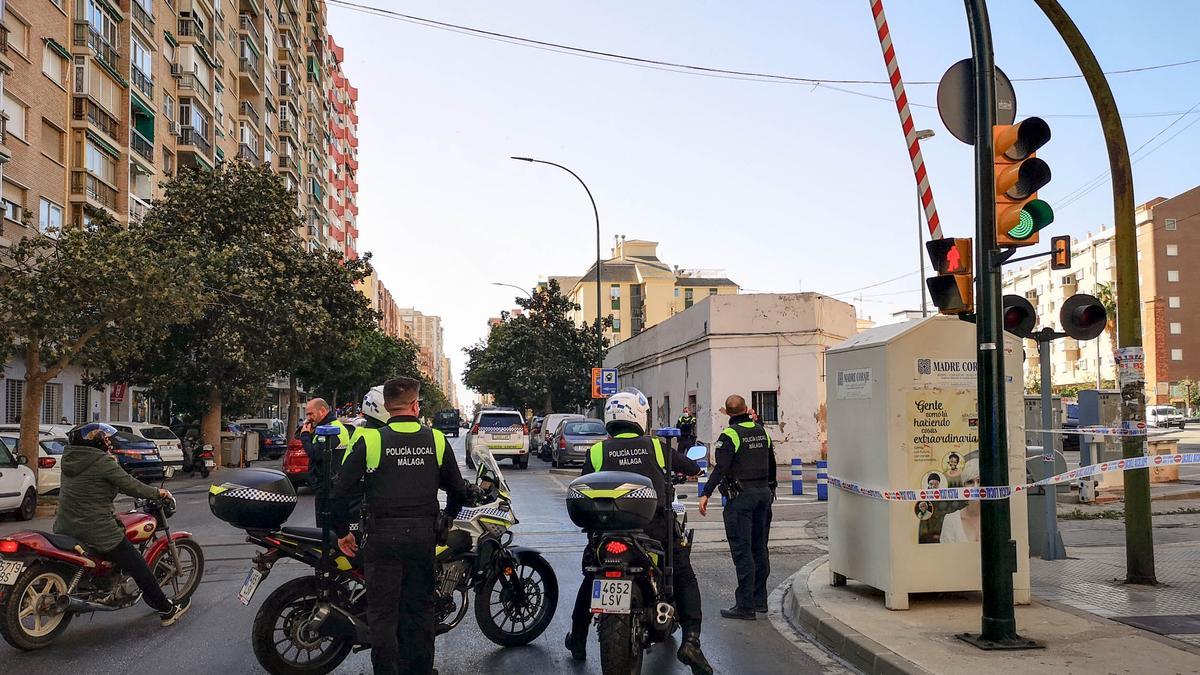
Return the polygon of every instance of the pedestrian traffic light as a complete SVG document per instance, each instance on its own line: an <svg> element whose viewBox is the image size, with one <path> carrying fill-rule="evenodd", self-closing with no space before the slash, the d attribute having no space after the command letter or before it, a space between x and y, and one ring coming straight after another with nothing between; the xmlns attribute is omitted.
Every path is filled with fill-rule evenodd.
<svg viewBox="0 0 1200 675"><path fill-rule="evenodd" d="M1064 302L1060 312L1060 320L1063 331L1070 337L1080 340L1088 340L1096 338L1104 331L1107 321L1107 312L1102 304L1096 297L1083 293L1073 295Z"/></svg>
<svg viewBox="0 0 1200 675"><path fill-rule="evenodd" d="M972 243L969 238L942 238L925 242L932 266L939 275L925 279L932 300L941 314L951 315L970 314L973 310Z"/></svg>
<svg viewBox="0 0 1200 675"><path fill-rule="evenodd" d="M1038 232L1054 220L1053 211L1047 203L1037 198L1037 191L1051 180L1050 166L1035 156L1036 151L1050 140L1051 134L1048 124L1040 118L1031 117L1015 125L997 125L993 127L993 157L996 209L996 247L1028 246L1038 243Z"/></svg>
<svg viewBox="0 0 1200 675"><path fill-rule="evenodd" d="M1051 270L1065 270L1071 268L1071 237L1067 235L1053 237L1051 240Z"/></svg>
<svg viewBox="0 0 1200 675"><path fill-rule="evenodd" d="M1003 296L1003 327L1005 331L1022 338L1028 338L1032 336L1034 327L1036 323L1036 312L1031 303L1026 298L1016 295L1008 294Z"/></svg>

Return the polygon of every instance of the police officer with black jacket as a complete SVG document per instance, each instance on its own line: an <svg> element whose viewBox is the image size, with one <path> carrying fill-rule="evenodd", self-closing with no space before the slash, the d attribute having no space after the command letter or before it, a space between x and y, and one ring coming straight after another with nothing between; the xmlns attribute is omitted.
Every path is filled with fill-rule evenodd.
<svg viewBox="0 0 1200 675"><path fill-rule="evenodd" d="M701 515L706 515L709 498L718 487L728 500L723 512L723 518L737 577L734 608L720 610L724 618L754 620L757 612L767 612L766 584L770 571L767 544L771 519L771 507L777 485L775 455L772 442L764 428L753 420L743 397L731 394L726 400L723 411L730 416L729 425L718 439L715 450L715 468L709 478L698 504Z"/></svg>
<svg viewBox="0 0 1200 675"><path fill-rule="evenodd" d="M387 425L378 429L362 428L342 466L333 494L334 524L341 550L352 557L359 550L348 525L358 515L352 512L351 498L360 479L366 478L366 537L363 548L369 605L368 620L372 637L372 660L374 673L425 675L433 674L435 627L433 599L435 591L435 547L439 529L437 489L447 491L446 514L457 514L463 503L474 499L477 488L464 482L452 450L440 431L422 426L418 421L420 381L400 376L383 384L384 405L391 416Z"/></svg>
<svg viewBox="0 0 1200 675"><path fill-rule="evenodd" d="M696 432L697 420L690 406L685 406L676 424L680 432L679 443L680 450L685 452L695 444L697 439Z"/></svg>
<svg viewBox="0 0 1200 675"><path fill-rule="evenodd" d="M671 491L670 477L666 475L664 448L658 439L645 435L644 425L648 419L649 407L646 397L638 390L627 390L609 397L605 407L606 427L611 437L592 446L580 475L601 471L627 471L645 476L651 480L659 499L659 506L645 533L672 549L675 602L683 632L683 640L676 657L691 668L693 675L712 675L713 670L702 651L700 643L702 616L700 591L690 560L690 547L681 545L681 533L677 532L670 499ZM585 568L596 565L591 546L585 548L582 565L584 577L579 588L571 618L572 628L564 641L574 660L585 660L588 628L592 620L591 603L593 580ZM693 477L701 472L699 465L678 451L666 448L671 453L672 471Z"/></svg>
<svg viewBox="0 0 1200 675"><path fill-rule="evenodd" d="M336 477L338 461L348 446L352 432L341 422L325 400L321 398L312 398L305 404L305 422L302 427L300 435L301 442L309 461L310 485L316 487L322 485L326 471L331 472L331 478ZM330 425L337 427L339 431L333 466L325 466L324 446L315 432L317 426ZM326 510L323 496L319 491L315 500L317 527L323 526L324 514Z"/></svg>

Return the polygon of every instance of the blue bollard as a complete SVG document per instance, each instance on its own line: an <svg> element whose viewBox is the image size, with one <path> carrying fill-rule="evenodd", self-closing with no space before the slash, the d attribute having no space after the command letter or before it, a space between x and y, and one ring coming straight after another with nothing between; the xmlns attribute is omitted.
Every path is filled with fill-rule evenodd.
<svg viewBox="0 0 1200 675"><path fill-rule="evenodd" d="M791 473L792 495L803 495L804 491L803 480L803 473L801 460L798 458L791 459Z"/></svg>
<svg viewBox="0 0 1200 675"><path fill-rule="evenodd" d="M828 501L828 488L827 481L828 477L827 468L827 460L817 460L817 495L818 501Z"/></svg>

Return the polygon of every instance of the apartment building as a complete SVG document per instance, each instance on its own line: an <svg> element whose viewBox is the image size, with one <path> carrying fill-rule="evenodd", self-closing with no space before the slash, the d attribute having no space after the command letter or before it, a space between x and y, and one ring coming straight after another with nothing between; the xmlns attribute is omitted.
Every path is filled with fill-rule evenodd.
<svg viewBox="0 0 1200 675"><path fill-rule="evenodd" d="M1156 198L1136 208L1138 264L1148 403L1182 404L1186 394L1182 380L1200 380L1200 315L1188 304L1200 296L1200 275L1190 276L1184 262L1200 255L1200 186L1171 198ZM1110 228L1072 243L1073 255L1071 270L1050 271L1048 261L1004 275L1003 292L1021 295L1031 300L1043 320L1056 326L1063 300L1078 292L1096 294L1099 284L1115 284L1115 232ZM1065 338L1051 343L1053 384L1112 385L1116 378L1111 336L1107 332L1088 344ZM1027 340L1025 370L1027 382L1039 376L1040 368L1036 344Z"/></svg>
<svg viewBox="0 0 1200 675"><path fill-rule="evenodd" d="M609 258L601 263L601 315L613 317L613 325L605 330L605 335L614 345L688 308L709 296L737 294L740 287L717 270L691 270L672 267L657 257L658 242L626 239L618 236ZM580 307L568 316L576 323L594 323L596 316L596 272L594 263L582 276L552 276L547 279L557 280L564 294ZM539 282L539 288L544 287L547 282Z"/></svg>
<svg viewBox="0 0 1200 675"><path fill-rule="evenodd" d="M452 375L449 371L444 352L443 330L440 317L421 313L413 308L400 308L398 313L401 321L409 327L413 340L419 348L418 362L422 373L436 383L452 382Z"/></svg>
<svg viewBox="0 0 1200 675"><path fill-rule="evenodd" d="M342 69L344 51L329 35L327 47L327 65L331 78L331 84L327 94L330 106L329 114L328 159L330 190L329 200L331 235L336 243L334 248L341 251L349 259L357 258L357 217L358 213L357 198L358 187L356 179L357 163L357 127L358 119L356 111L358 92L347 80Z"/></svg>

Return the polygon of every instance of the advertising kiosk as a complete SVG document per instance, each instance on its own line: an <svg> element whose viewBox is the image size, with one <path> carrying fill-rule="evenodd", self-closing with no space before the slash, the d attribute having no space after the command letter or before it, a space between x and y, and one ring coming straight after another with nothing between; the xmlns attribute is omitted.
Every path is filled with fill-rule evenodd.
<svg viewBox="0 0 1200 675"><path fill-rule="evenodd" d="M831 484L837 479L880 491L925 490L932 496L939 488L979 486L979 471L975 325L948 316L933 317L868 330L826 352L828 436L828 468ZM887 609L907 609L910 593L981 591L979 501L888 501L829 486L829 561L835 584L850 578L884 591ZM1020 338L1004 334L1009 485L1025 484L1023 351ZM1017 605L1030 603L1026 495L1020 492L1010 498L1012 534L1017 546L1014 598Z"/></svg>

